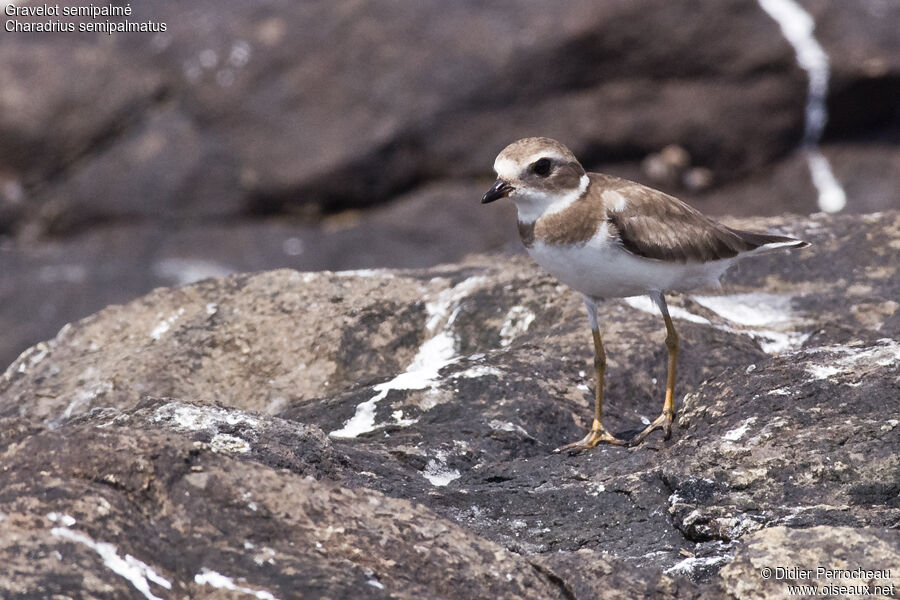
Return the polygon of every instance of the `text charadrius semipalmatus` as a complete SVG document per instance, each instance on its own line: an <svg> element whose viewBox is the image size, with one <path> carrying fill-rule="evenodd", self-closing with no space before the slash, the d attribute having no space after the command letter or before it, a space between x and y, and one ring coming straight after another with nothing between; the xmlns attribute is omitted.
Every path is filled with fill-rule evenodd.
<svg viewBox="0 0 900 600"><path fill-rule="evenodd" d="M674 197L631 181L586 171L568 148L551 138L524 138L504 148L493 165L499 178L481 200L485 204L507 196L517 204L519 235L532 258L553 276L583 295L593 336L595 355L595 412L591 430L583 439L556 449L578 451L592 448L599 443L626 444L607 431L602 422L603 385L606 362L597 320L597 302L604 298L649 295L660 309L667 329L668 371L665 398L661 415L627 443L636 446L652 431L662 428L668 440L675 414L674 395L678 340L663 294L669 291L685 291L715 283L736 259L773 250L808 247L809 243L789 237L733 229L714 221Z"/></svg>

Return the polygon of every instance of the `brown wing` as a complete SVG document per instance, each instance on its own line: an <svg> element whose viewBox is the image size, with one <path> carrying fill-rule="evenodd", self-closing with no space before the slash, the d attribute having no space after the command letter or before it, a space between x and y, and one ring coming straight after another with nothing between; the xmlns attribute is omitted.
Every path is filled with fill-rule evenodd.
<svg viewBox="0 0 900 600"><path fill-rule="evenodd" d="M591 174L593 180L600 190L618 192L626 199L624 210L616 211L607 203L607 218L615 228L624 248L635 255L647 258L677 262L704 262L734 257L741 252L753 249L759 245L745 239L737 232L708 218L694 208L667 194L633 182L608 176Z"/></svg>

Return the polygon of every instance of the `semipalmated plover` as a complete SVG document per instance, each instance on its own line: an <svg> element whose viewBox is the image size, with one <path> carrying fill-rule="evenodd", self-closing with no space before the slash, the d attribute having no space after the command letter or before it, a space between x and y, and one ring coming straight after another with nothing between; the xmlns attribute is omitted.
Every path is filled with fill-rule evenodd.
<svg viewBox="0 0 900 600"><path fill-rule="evenodd" d="M556 449L582 451L601 443L626 444L606 430L602 422L603 385L606 362L597 320L597 304L600 299L648 295L660 309L667 330L668 368L666 391L662 414L627 443L636 446L655 429L663 429L668 440L675 414L674 391L679 340L669 315L664 295L668 291L685 291L708 285L716 285L723 272L739 258L776 250L809 246L807 242L785 236L736 230L716 222L674 197L634 182L607 175L586 172L570 150L553 139L539 137L522 139L502 149L493 166L498 178L481 200L485 204L508 196L517 206L519 234L528 252L537 263L563 283L583 294L595 346L595 412L591 430L583 439Z"/></svg>

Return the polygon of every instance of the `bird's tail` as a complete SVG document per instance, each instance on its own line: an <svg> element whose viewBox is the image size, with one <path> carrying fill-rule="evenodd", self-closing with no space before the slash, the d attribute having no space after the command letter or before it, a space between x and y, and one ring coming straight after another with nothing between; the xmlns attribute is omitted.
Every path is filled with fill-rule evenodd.
<svg viewBox="0 0 900 600"><path fill-rule="evenodd" d="M737 230L729 228L732 232L738 236L749 246L746 251L749 254L759 254L786 249L803 248L810 246L809 242L786 236Z"/></svg>

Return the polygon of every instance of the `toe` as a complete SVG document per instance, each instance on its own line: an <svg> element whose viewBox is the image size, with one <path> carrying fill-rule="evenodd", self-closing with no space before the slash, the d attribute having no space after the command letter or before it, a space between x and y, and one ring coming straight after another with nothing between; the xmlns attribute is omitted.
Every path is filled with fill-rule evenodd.
<svg viewBox="0 0 900 600"><path fill-rule="evenodd" d="M571 454L576 454L586 450L592 449L600 443L606 443L623 446L628 445L626 442L615 437L604 429L592 430L582 440L562 446L554 450L554 453L568 452Z"/></svg>
<svg viewBox="0 0 900 600"><path fill-rule="evenodd" d="M571 454L576 454L588 448L588 446L590 435L580 440L572 443L566 444L562 446L555 449L554 452L555 453L569 452Z"/></svg>
<svg viewBox="0 0 900 600"><path fill-rule="evenodd" d="M672 424L675 416L667 413L663 413L642 431L639 433L628 442L628 447L634 447L640 444L649 434L658 429L663 431L664 441L671 438Z"/></svg>

